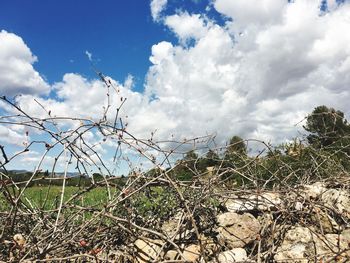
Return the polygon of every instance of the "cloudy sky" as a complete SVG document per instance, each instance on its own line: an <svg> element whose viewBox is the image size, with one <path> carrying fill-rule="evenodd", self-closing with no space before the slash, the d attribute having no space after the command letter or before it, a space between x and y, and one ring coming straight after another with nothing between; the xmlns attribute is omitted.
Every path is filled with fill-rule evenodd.
<svg viewBox="0 0 350 263"><path fill-rule="evenodd" d="M349 117L350 81L350 3L346 1L289 0L162 0L142 1L138 0L120 1L104 0L99 2L82 0L38 1L11 0L0 3L0 94L15 98L16 104L33 116L46 117L42 106L54 116L66 116L96 119L103 113L106 100L106 88L93 70L92 65L109 77L120 92L111 97L112 104L120 101L120 97L127 98L121 115L128 118L128 131L140 138L148 138L152 132L157 140L190 138L210 134L216 134L216 141L223 145L231 135L238 135L246 139L257 139L277 143L289 140L303 131L300 121L318 105L326 105L343 111ZM19 151L28 137L24 128L0 124L0 143L10 152ZM12 162L19 168L32 167L39 157L38 149L34 149L30 156ZM1 104L0 114L5 115L12 112ZM91 141L98 140L98 135L93 133L88 135ZM101 147L101 153L108 155L111 149Z"/></svg>

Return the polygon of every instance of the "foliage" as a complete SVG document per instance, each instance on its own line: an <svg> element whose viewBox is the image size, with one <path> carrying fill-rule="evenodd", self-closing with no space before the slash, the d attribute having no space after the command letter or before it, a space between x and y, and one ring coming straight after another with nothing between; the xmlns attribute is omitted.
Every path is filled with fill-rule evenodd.
<svg viewBox="0 0 350 263"><path fill-rule="evenodd" d="M169 188L158 186L152 186L144 189L144 190L137 194L131 200L131 204L137 215L147 220L154 217L155 215L161 219L168 218L172 213L178 202L177 202L175 193Z"/></svg>
<svg viewBox="0 0 350 263"><path fill-rule="evenodd" d="M307 116L307 121L304 127L306 131L310 133L307 137L309 143L314 147L319 148L323 148L333 146L341 140L350 135L350 127L342 112L333 108L329 108L325 106L317 106L310 115Z"/></svg>
<svg viewBox="0 0 350 263"><path fill-rule="evenodd" d="M245 140L238 136L233 136L223 151L196 149L187 152L172 166L172 154L175 150L161 152L169 162L169 168L162 170L164 162L157 163L157 159L147 153L145 144L153 151L158 147L152 140L138 140L130 137L122 142L129 146L128 150L135 149L142 158L149 160L154 164L147 172L134 167L126 178L115 178L107 171L105 176L100 169L90 177L80 176L69 177L64 180L61 173L57 174L38 169L31 173L18 173L1 169L0 174L0 214L0 221L2 237L8 243L0 242L0 260L10 261L14 233L21 233L27 238L28 246L16 248L20 253L15 256L15 260L30 259L30 261L42 260L49 257L63 257L69 255L87 255L96 259L93 248L103 249L106 256L112 248L124 255L130 255L135 238L143 237L167 240L166 248L172 249L177 246L184 247L181 240L167 238L161 227L165 220L180 215L176 220L177 225L184 230L198 228L189 235L191 242L198 242L201 234L211 236L217 224L216 217L219 212L227 211L225 204L228 198L249 193L257 194L273 190L283 194L298 185L333 178L339 178L350 173L349 146L349 126L342 112L320 105L307 118L305 128L308 132L307 142L297 138L289 142L274 146L261 142L265 152L248 155L247 146L249 139ZM75 143L81 135L75 131L68 136L54 138L61 142L70 139L66 149L70 154L85 155L79 161L90 167L91 163L85 163L84 158L89 158L85 150ZM125 130L108 124L104 121L94 122L88 128L102 130L102 136L114 136L114 139L123 140ZM3 152L5 163L0 164L4 168L12 159ZM282 211L275 211L272 216L280 217ZM89 240L89 245L82 245L81 240ZM178 152L182 143L173 148ZM38 125L42 125L47 120L42 120ZM50 145L45 148L50 150Z"/></svg>
<svg viewBox="0 0 350 263"><path fill-rule="evenodd" d="M211 149L210 149L204 157L199 158L199 159L196 166L197 166L197 169L202 173L203 173L207 172L207 168L210 167L214 167L220 164L221 160L219 156L216 152Z"/></svg>
<svg viewBox="0 0 350 263"><path fill-rule="evenodd" d="M247 147L245 142L241 137L237 136L233 136L230 140L226 152L227 155L246 155L247 153Z"/></svg>

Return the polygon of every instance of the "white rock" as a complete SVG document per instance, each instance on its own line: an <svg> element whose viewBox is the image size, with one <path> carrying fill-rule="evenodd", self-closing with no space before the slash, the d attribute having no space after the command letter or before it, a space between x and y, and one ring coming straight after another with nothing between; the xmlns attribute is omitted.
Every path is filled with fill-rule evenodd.
<svg viewBox="0 0 350 263"><path fill-rule="evenodd" d="M170 250L165 254L164 259L167 260L176 260L177 256L178 256L178 252L174 250Z"/></svg>
<svg viewBox="0 0 350 263"><path fill-rule="evenodd" d="M278 193L266 192L259 195L253 195L245 196L227 200L225 204L226 207L229 212L238 212L254 210L267 211L273 209L277 209L282 203L282 201Z"/></svg>
<svg viewBox="0 0 350 263"><path fill-rule="evenodd" d="M282 244L277 250L277 252L274 258L276 261L281 262L293 260L298 260L293 262L307 263L308 259L305 256L307 245L312 239L311 231L307 228L301 227L295 227L288 231L286 234Z"/></svg>
<svg viewBox="0 0 350 263"><path fill-rule="evenodd" d="M154 260L158 259L157 258L161 253L161 248L164 243L163 241L159 240L155 240L144 238L140 239L137 239L134 244L137 250L136 254L137 254L136 262L142 263L147 262Z"/></svg>
<svg viewBox="0 0 350 263"><path fill-rule="evenodd" d="M179 259L184 260L187 262L197 262L199 259L201 254L200 251L200 246L195 244L192 244L184 248L183 253L182 251L183 259L176 250L169 250L165 255L164 259L167 260L174 260Z"/></svg>
<svg viewBox="0 0 350 263"><path fill-rule="evenodd" d="M218 230L218 239L222 245L226 243L229 248L233 248L242 247L254 240L255 240L259 232L261 227L259 221L255 217L248 213L241 215L236 213L230 212L218 215L217 220L219 224Z"/></svg>
<svg viewBox="0 0 350 263"><path fill-rule="evenodd" d="M347 262L346 259L350 257L349 245L350 237L350 231L345 230L340 235L336 234L330 234L322 235L312 231L304 227L294 227L287 232L281 246L277 248L277 252L273 259L279 262L312 262L316 259L321 262L334 262L332 260L335 256L340 256L340 262ZM338 251L343 251L343 254L338 255Z"/></svg>
<svg viewBox="0 0 350 263"><path fill-rule="evenodd" d="M227 251L225 251L221 253L218 255L218 259L219 263L229 263L246 261L247 259L247 255L246 251L242 248L234 248L234 249Z"/></svg>
<svg viewBox="0 0 350 263"><path fill-rule="evenodd" d="M194 262L198 261L198 260L200 256L200 246L198 245L193 244L191 245L190 245L184 249L183 255L186 262Z"/></svg>
<svg viewBox="0 0 350 263"><path fill-rule="evenodd" d="M21 234L15 234L13 237L13 239L16 243L18 246L23 247L25 245L26 241L23 235Z"/></svg>
<svg viewBox="0 0 350 263"><path fill-rule="evenodd" d="M254 209L254 205L252 205L249 201L241 199L228 199L225 204L226 207L229 212L234 212L249 211Z"/></svg>
<svg viewBox="0 0 350 263"><path fill-rule="evenodd" d="M306 197L314 199L318 197L322 194L327 191L327 189L324 184L325 183L319 182L318 182L311 185L304 185L303 188L304 188L301 194L305 196Z"/></svg>
<svg viewBox="0 0 350 263"><path fill-rule="evenodd" d="M302 203L298 201L295 203L295 210L300 211L302 211L303 207L303 203Z"/></svg>
<svg viewBox="0 0 350 263"><path fill-rule="evenodd" d="M321 199L325 205L331 208L335 208L338 212L343 213L349 218L350 218L350 197L348 193L346 191L342 190L332 189L330 189L323 193Z"/></svg>

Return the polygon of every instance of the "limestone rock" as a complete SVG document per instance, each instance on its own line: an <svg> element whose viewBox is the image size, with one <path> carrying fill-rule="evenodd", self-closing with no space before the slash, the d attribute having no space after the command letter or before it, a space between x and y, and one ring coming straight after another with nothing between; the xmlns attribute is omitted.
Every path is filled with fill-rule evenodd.
<svg viewBox="0 0 350 263"><path fill-rule="evenodd" d="M234 248L234 249L227 251L225 251L223 252L218 255L218 259L219 263L228 263L239 262L243 262L247 260L247 255L246 251L242 248Z"/></svg>
<svg viewBox="0 0 350 263"><path fill-rule="evenodd" d="M339 226L335 220L330 216L322 210L316 207L317 208L314 208L311 215L311 219L313 220L315 226L319 226L321 231L320 232L324 234L329 233L334 233L334 232L339 230Z"/></svg>
<svg viewBox="0 0 350 263"><path fill-rule="evenodd" d="M164 234L165 233L169 238L173 238L176 234L181 218L182 214L179 214L174 217L174 218L169 219L169 220L164 222L161 228Z"/></svg>
<svg viewBox="0 0 350 263"><path fill-rule="evenodd" d="M218 252L220 248L219 244L212 239L211 237L207 237L203 235L200 235L200 240L203 247L204 253L205 251L206 256L217 255ZM186 247L185 247L182 253L184 257L187 261L192 261L190 262L196 261L200 258L201 254L200 246L198 245L192 244ZM164 257L165 260L183 260L183 259L176 250L168 250Z"/></svg>
<svg viewBox="0 0 350 263"><path fill-rule="evenodd" d="M337 256L337 262L348 262L350 259L350 248L348 240L343 235L333 234L327 234L324 236L319 235L314 238L315 244L316 249L315 254L319 260L323 260L324 262L328 262L336 256ZM311 251L310 254L315 251L311 247Z"/></svg>
<svg viewBox="0 0 350 263"><path fill-rule="evenodd" d="M332 189L330 189L323 193L321 199L325 205L329 207L334 208L341 213L350 218L350 196L346 191L342 190Z"/></svg>
<svg viewBox="0 0 350 263"><path fill-rule="evenodd" d="M183 213L179 212L181 213L178 213L173 217L163 223L161 227L163 233L167 235L170 238L181 240L189 238L194 230L192 229L186 229L185 223L184 225L183 222Z"/></svg>
<svg viewBox="0 0 350 263"><path fill-rule="evenodd" d="M297 211L302 211L303 210L303 206L304 206L302 202L297 201L296 203L295 201L294 209Z"/></svg>
<svg viewBox="0 0 350 263"><path fill-rule="evenodd" d="M259 195L252 195L230 199L227 200L225 204L226 207L229 212L238 212L254 210L266 211L271 210L277 209L282 203L282 201L278 193L268 192L266 192Z"/></svg>
<svg viewBox="0 0 350 263"><path fill-rule="evenodd" d="M206 255L216 255L217 253L220 249L220 247L214 239L210 237L207 237L202 234L201 236L200 234L201 245L202 243L203 248L205 251Z"/></svg>
<svg viewBox="0 0 350 263"><path fill-rule="evenodd" d="M25 245L26 241L23 235L21 234L15 234L13 237L13 239L16 243L18 246L23 247Z"/></svg>
<svg viewBox="0 0 350 263"><path fill-rule="evenodd" d="M337 256L339 261L336 262L346 262L350 257L349 245L350 237L350 231L344 231L340 235L336 234L329 234L323 235L310 231L310 229L303 227L294 227L287 232L281 246L277 250L277 252L274 258L277 262L297 262L304 263L316 260L315 259L327 262Z"/></svg>
<svg viewBox="0 0 350 263"><path fill-rule="evenodd" d="M293 262L305 263L309 262L307 258L305 258L305 254L307 249L307 244L312 241L312 236L310 231L308 228L300 227L295 227L288 231L286 234L282 244L277 250L277 252L274 258L277 262L282 262L290 260L296 260Z"/></svg>
<svg viewBox="0 0 350 263"><path fill-rule="evenodd" d="M193 244L188 246L184 249L183 255L186 262L195 262L199 259L201 254L200 250L200 246L198 245Z"/></svg>
<svg viewBox="0 0 350 263"><path fill-rule="evenodd" d="M253 205L244 198L245 199L237 198L233 199L228 199L225 203L225 205L228 211L231 212L237 212L246 211L250 211L254 209L254 205Z"/></svg>
<svg viewBox="0 0 350 263"><path fill-rule="evenodd" d="M220 214L217 219L219 226L217 230L218 232L218 238L221 244L226 243L229 248L236 248L243 247L247 244L256 239L256 238L259 233L260 229L260 225L257 219L253 215L246 213L242 215L236 213L230 212L226 212L228 213Z"/></svg>
<svg viewBox="0 0 350 263"><path fill-rule="evenodd" d="M178 252L174 250L171 250L167 251L167 252L164 257L165 260L171 260L169 261L173 260L176 260L178 255Z"/></svg>
<svg viewBox="0 0 350 263"><path fill-rule="evenodd" d="M161 255L162 247L164 243L163 241L159 240L155 240L144 238L140 239L137 239L134 244L135 247L137 251L136 252L136 262L142 263L147 262L151 262L149 261L155 260Z"/></svg>
<svg viewBox="0 0 350 263"><path fill-rule="evenodd" d="M318 182L311 185L304 185L302 190L301 195L308 198L309 199L315 199L317 198L327 191L327 189L324 184L325 183L319 182Z"/></svg>
<svg viewBox="0 0 350 263"><path fill-rule="evenodd" d="M181 257L177 251L173 250L169 250L165 255L164 259L167 260L184 260L187 262L197 262L199 259L201 254L199 245L192 244L188 246L187 246L182 253L184 258L181 258Z"/></svg>

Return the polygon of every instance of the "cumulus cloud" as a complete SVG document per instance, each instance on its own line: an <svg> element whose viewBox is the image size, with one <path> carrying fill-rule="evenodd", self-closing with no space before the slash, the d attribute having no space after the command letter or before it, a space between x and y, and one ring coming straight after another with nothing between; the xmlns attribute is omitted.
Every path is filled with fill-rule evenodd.
<svg viewBox="0 0 350 263"><path fill-rule="evenodd" d="M235 23L241 25L239 26L245 27L251 24L264 25L273 23L280 22L282 18L283 10L288 4L288 0L244 0L246 1L239 0L235 1L227 0L214 0L214 8L220 13L230 18L235 21Z"/></svg>
<svg viewBox="0 0 350 263"><path fill-rule="evenodd" d="M27 136L25 132L17 131L16 132L16 127L12 128L7 126L1 125L0 126L0 142L20 146L26 146L26 145L30 139L29 136Z"/></svg>
<svg viewBox="0 0 350 263"><path fill-rule="evenodd" d="M1 95L13 96L19 94L47 94L49 91L49 86L43 79L38 72L31 66L37 61L37 57L33 55L31 51L22 39L22 38L12 33L2 30L0 33L0 92Z"/></svg>
<svg viewBox="0 0 350 263"><path fill-rule="evenodd" d="M151 9L151 14L154 21L159 21L161 13L166 7L167 3L167 0L152 0L150 5Z"/></svg>
<svg viewBox="0 0 350 263"><path fill-rule="evenodd" d="M185 43L189 40L193 39L196 40L204 36L207 32L207 28L203 19L199 14L195 14L191 15L187 12L183 12L183 13L167 16L164 21L165 25L169 27L178 37L181 42Z"/></svg>
<svg viewBox="0 0 350 263"><path fill-rule="evenodd" d="M178 13L164 18L164 23L179 37L180 45L163 41L153 46L150 60L153 64L149 71L145 91L158 99L152 105L167 114L168 121L175 126L170 128L185 136L217 131L222 140L234 134L238 134L247 138L260 138L277 142L285 140L297 134L296 124L317 105L324 104L343 110L349 115L350 111L348 105L350 80L346 73L349 69L350 51L346 44L350 41L346 28L350 28L350 4L339 5L331 2L332 10L325 14L320 13L320 1L296 1L292 2L276 0L216 0L213 7L227 18L226 26L220 26L207 19L201 14ZM196 42L189 49L184 42L191 37Z"/></svg>
<svg viewBox="0 0 350 263"><path fill-rule="evenodd" d="M128 99L119 115L127 118L128 130L137 137L148 138L151 132L155 132L155 138L160 140L169 139L180 139L216 133L218 142L223 143L231 136L236 134L246 138L253 138L267 140L276 143L292 138L303 128L294 126L317 106L323 104L342 110L349 116L350 110L348 105L350 78L348 73L350 69L350 36L346 33L350 27L350 3L340 5L333 3L330 11L326 13L320 12L320 2L308 0L295 2L267 0L216 0L212 6L227 19L223 26L210 19L204 14L193 14L183 10L163 17L162 23L178 37L179 43L162 41L153 45L150 58L152 65L149 69L146 79L144 93L133 91L133 79L130 74L123 83L110 79L118 92L110 95L110 104L119 105L122 97ZM26 95L16 98L17 102L23 109L36 116L46 116L42 108L31 101L35 98L54 116L77 116L96 120L102 116L108 101L106 97L107 89L100 80L89 80L78 74L69 73L64 75L63 79L52 86L53 93L57 96L46 99L36 95ZM115 107L112 107L108 120L113 120Z"/></svg>
<svg viewBox="0 0 350 263"><path fill-rule="evenodd" d="M67 117L72 116L94 120L99 120L103 115L108 104L108 100L106 95L108 91L104 83L96 79L89 80L78 74L72 73L68 73L63 76L62 81L52 84L52 90L57 97L53 98L45 99L39 96L31 95L23 95L16 98L16 102L23 110L36 117L43 118L47 117L48 110L53 117ZM128 105L131 114L133 106L139 104L142 99L142 95L131 90L132 81L131 77L128 77L125 83L126 87L125 87L117 81L111 80L118 92L119 93L111 92L109 103L115 105L120 103L120 97L128 98ZM33 103L34 99L40 103Z"/></svg>

